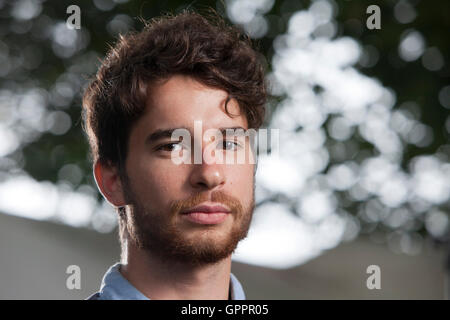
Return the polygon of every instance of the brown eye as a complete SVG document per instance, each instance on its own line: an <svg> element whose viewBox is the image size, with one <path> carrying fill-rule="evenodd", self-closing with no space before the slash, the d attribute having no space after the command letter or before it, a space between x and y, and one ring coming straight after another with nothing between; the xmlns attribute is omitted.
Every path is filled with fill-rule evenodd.
<svg viewBox="0 0 450 320"><path fill-rule="evenodd" d="M165 151L170 152L174 151L173 145L174 146L176 146L177 145L181 147L181 143L179 142L175 142L177 143L171 143L159 146L157 149L158 151L162 150L160 151Z"/></svg>

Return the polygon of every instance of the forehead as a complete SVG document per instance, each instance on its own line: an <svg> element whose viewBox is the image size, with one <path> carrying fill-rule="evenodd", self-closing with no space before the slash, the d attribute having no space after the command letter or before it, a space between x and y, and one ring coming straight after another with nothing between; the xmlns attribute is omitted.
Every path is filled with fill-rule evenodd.
<svg viewBox="0 0 450 320"><path fill-rule="evenodd" d="M194 128L194 121L201 121L204 129L228 126L240 126L247 129L248 125L245 115L240 113L238 102L234 99L230 99L227 104L227 110L233 116L231 117L225 112L225 104L229 94L223 90L206 86L191 77L183 75L174 75L168 80L161 84L154 85L149 88L146 110L139 123L149 129L163 129L175 127L179 127Z"/></svg>

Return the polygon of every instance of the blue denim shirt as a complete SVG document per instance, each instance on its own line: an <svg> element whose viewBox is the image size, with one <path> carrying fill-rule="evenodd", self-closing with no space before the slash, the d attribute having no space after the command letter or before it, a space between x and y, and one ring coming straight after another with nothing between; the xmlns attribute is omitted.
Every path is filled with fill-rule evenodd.
<svg viewBox="0 0 450 320"><path fill-rule="evenodd" d="M119 271L121 264L117 263L111 266L104 276L101 284L100 291L93 294L85 300L151 300L138 290L126 279L122 275ZM246 300L245 295L242 287L239 281L231 272L230 274L230 292L231 300Z"/></svg>

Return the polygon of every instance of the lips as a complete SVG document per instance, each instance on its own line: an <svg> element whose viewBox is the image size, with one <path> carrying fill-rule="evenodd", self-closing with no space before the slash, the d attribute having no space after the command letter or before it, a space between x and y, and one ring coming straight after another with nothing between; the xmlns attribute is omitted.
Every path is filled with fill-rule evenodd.
<svg viewBox="0 0 450 320"><path fill-rule="evenodd" d="M190 221L196 224L207 225L212 225L219 224L225 220L231 211L227 208L223 206L219 205L201 205L189 209L182 212L183 216L187 218Z"/></svg>
<svg viewBox="0 0 450 320"><path fill-rule="evenodd" d="M219 205L215 205L211 206L207 205L201 205L189 209L182 212L182 214L187 214L195 212L208 213L230 213L230 210L227 208L223 206Z"/></svg>

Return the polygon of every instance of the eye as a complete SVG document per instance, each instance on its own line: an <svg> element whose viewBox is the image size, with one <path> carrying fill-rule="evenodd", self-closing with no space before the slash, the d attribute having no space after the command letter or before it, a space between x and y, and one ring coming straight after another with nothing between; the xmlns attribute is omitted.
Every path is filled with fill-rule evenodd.
<svg viewBox="0 0 450 320"><path fill-rule="evenodd" d="M156 150L159 151L165 151L170 152L174 151L173 146L177 146L181 147L181 142L175 142L173 143L165 144L158 147L157 148Z"/></svg>
<svg viewBox="0 0 450 320"><path fill-rule="evenodd" d="M223 146L225 150L237 150L240 146L240 144L232 140L224 140L226 141L222 141L222 146Z"/></svg>

